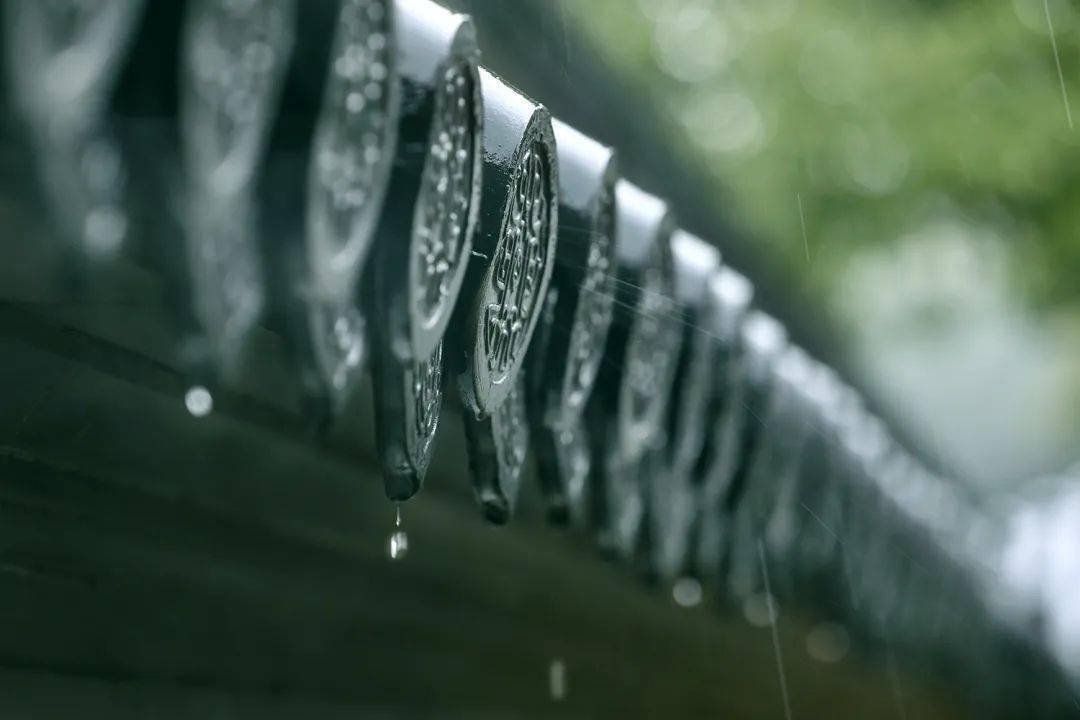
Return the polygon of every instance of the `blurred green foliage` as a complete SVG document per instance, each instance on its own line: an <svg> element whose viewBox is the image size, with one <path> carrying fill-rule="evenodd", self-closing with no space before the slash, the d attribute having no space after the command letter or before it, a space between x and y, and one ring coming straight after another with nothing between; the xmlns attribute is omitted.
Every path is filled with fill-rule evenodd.
<svg viewBox="0 0 1080 720"><path fill-rule="evenodd" d="M1005 248L1011 280L1036 307L1080 313L1080 2L1063 0L558 0L565 15L582 25L616 69L641 86L665 112L671 132L679 134L687 163L702 163L715 178L718 196L738 226L774 257L802 289L825 294L840 281L854 253L870 244L892 242L944 215L990 232ZM1049 11L1063 75L1058 70L1047 21ZM1061 78L1073 107L1070 121Z"/></svg>

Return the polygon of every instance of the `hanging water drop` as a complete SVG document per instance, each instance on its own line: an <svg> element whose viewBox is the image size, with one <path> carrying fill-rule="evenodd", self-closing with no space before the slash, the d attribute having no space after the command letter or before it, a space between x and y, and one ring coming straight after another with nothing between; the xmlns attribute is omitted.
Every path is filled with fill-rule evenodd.
<svg viewBox="0 0 1080 720"><path fill-rule="evenodd" d="M400 560L404 558L408 551L409 543L408 536L403 526L402 514L400 504L396 504L395 527L388 540L388 551L389 557L393 560Z"/></svg>
<svg viewBox="0 0 1080 720"><path fill-rule="evenodd" d="M393 560L400 560L404 558L408 550L408 535L403 531L398 530L392 533L389 539L388 546L389 557Z"/></svg>

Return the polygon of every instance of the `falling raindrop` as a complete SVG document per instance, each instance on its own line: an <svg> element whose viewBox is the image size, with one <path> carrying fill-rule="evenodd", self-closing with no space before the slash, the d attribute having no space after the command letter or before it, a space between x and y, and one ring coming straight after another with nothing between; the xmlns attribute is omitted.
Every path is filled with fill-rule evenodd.
<svg viewBox="0 0 1080 720"><path fill-rule="evenodd" d="M210 414L213 409L213 399L211 394L208 389L202 386L193 386L187 392L185 396L185 405L190 414L197 418L205 417Z"/></svg>
<svg viewBox="0 0 1080 720"><path fill-rule="evenodd" d="M403 528L403 522L400 504L396 504L395 527L388 540L388 551L389 557L393 560L401 560L406 556L409 546L409 541L407 533Z"/></svg>
<svg viewBox="0 0 1080 720"><path fill-rule="evenodd" d="M682 607L689 608L698 606L702 602L703 596L703 591L700 582L694 578L688 577L683 577L676 581L672 589L672 595L675 603Z"/></svg>
<svg viewBox="0 0 1080 720"><path fill-rule="evenodd" d="M555 701L559 702L565 699L567 690L566 683L566 663L560 658L556 658L551 661L549 668L549 690L551 698Z"/></svg>

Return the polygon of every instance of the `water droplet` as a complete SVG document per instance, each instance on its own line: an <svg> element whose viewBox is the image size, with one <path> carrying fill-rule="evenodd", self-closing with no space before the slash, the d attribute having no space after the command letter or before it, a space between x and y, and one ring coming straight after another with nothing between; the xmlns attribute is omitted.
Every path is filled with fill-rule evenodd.
<svg viewBox="0 0 1080 720"><path fill-rule="evenodd" d="M185 405L190 414L195 417L200 418L207 416L213 409L213 399L211 394L204 386L193 386L187 392L185 396Z"/></svg>
<svg viewBox="0 0 1080 720"><path fill-rule="evenodd" d="M403 527L403 520L401 507L400 503L395 503L395 530L391 534L388 540L388 551L389 557L393 560L399 560L404 558L408 551L409 543L408 536Z"/></svg>
<svg viewBox="0 0 1080 720"><path fill-rule="evenodd" d="M551 661L549 668L549 690L551 698L555 701L559 702L565 699L567 690L566 681L566 664L560 657Z"/></svg>
<svg viewBox="0 0 1080 720"><path fill-rule="evenodd" d="M402 560L407 554L409 545L407 533L402 530L397 530L390 535L388 543L388 551L389 557L393 560Z"/></svg>
<svg viewBox="0 0 1080 720"><path fill-rule="evenodd" d="M677 580L673 586L672 591L672 595L674 600L679 606L689 608L698 606L703 601L703 590L701 584L697 579L690 577L684 577Z"/></svg>

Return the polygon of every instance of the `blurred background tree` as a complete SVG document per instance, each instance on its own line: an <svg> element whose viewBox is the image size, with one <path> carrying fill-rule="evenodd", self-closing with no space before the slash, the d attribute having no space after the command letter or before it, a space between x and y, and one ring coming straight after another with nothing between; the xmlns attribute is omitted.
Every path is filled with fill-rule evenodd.
<svg viewBox="0 0 1080 720"><path fill-rule="evenodd" d="M998 487L1027 475L1056 469L1076 458L1080 423L1080 104L1080 38L1080 2L1051 0L558 0L565 19L583 28L607 62L657 105L683 162L708 176L723 214L777 269L797 301L820 307L838 327L858 371L920 439L966 475Z"/></svg>

